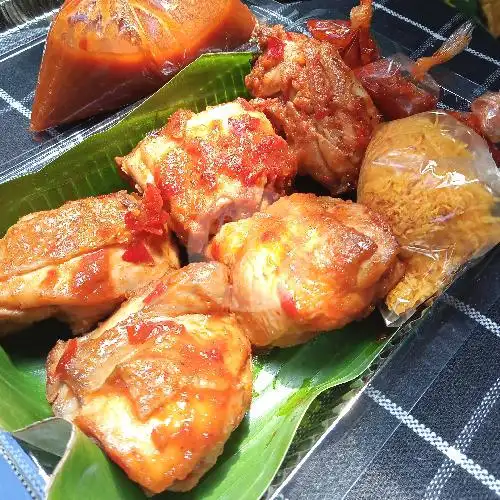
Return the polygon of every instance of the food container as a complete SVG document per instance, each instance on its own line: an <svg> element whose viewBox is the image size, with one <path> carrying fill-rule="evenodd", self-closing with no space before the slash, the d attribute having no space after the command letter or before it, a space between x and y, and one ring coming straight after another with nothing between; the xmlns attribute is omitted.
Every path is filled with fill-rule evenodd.
<svg viewBox="0 0 500 500"><path fill-rule="evenodd" d="M91 119L82 124L42 134L38 138L41 143L34 145L26 130L26 114L29 114L30 98L24 99L33 89L41 51L41 44L47 32L50 16L42 13L39 17L20 25L16 29L0 35L2 51L0 58L0 75L5 75L1 68L13 63L12 58L22 58L23 63L33 67L33 79L29 82L21 82L20 85L26 85L26 89L17 89L19 94L13 95L8 108L0 119L5 130L5 139L11 145L4 159L4 168L0 174L0 181L4 182L23 174L36 172L83 140L114 125L130 111L131 107L103 118ZM265 494L270 498L290 474L300 467L301 460L323 435L326 429L330 429L338 423L374 374L383 368L385 361L404 337L410 335L417 319L414 323L406 325L396 332L382 350L374 350L374 360L366 370L349 381L323 391L314 404L303 406L304 416L293 415L297 422L302 421L284 461ZM322 9L319 1L290 6L279 6L274 2L249 1L257 17L272 23L280 22L291 29L303 29L304 21L313 10L315 16L334 17L346 17L352 2L339 2L340 11ZM475 92L477 86L464 78L441 69L436 78L444 86L443 105L465 107ZM384 53L392 53L398 50L405 51L405 47L399 47L386 36L375 34ZM24 447L41 460L34 443L30 444L29 436L25 433L18 436L22 441ZM155 117L149 125L149 129L154 129L161 117ZM138 137L145 132L138 124L133 134ZM206 96L200 96L198 106L206 106ZM311 382L306 379L302 380L306 390ZM113 189L113 185L102 185L103 190ZM44 469L50 471L50 464L43 462ZM374 327L383 329L382 325L378 323ZM52 196L58 196L56 187ZM131 146L134 140L131 136ZM10 221L4 220L5 225Z"/></svg>

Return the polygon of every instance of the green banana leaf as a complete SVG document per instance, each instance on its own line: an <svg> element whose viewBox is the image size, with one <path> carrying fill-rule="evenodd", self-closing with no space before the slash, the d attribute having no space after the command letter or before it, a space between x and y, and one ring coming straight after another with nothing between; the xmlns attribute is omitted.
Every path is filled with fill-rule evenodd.
<svg viewBox="0 0 500 500"><path fill-rule="evenodd" d="M141 489L128 480L125 475L116 465L109 461L103 451L91 440L77 428L65 420L56 417L34 424L14 433L15 437L32 453L39 458L42 451L43 464L47 463L47 455L52 455L55 463L64 456L53 472L49 487L48 498L55 500L63 500L87 498L96 499L120 499L127 500L146 499Z"/></svg>
<svg viewBox="0 0 500 500"><path fill-rule="evenodd" d="M357 379L370 365L391 338L380 317L376 314L361 322L353 324L341 330L325 334L304 345L286 349L276 349L254 356L254 396L249 413L228 442L216 465L192 492L184 494L164 493L157 498L222 499L257 500L267 489L284 458L304 414L317 395L329 388ZM164 124L169 115L181 106L198 111L207 106L245 96L244 76L249 71L252 54L248 53L203 55L115 126L86 140L48 165L40 172L0 185L0 198L4 201L1 229L2 233L22 215L32 211L53 208L70 199L114 191L123 188L124 184L116 172L114 157L128 152L148 132ZM24 333L17 334L18 343L9 339L3 342L5 351L0 348L0 427L10 431L19 429L14 435L26 449L35 454L51 476L48 499L92 498L109 500L146 498L142 490L126 478L122 471L106 457L96 444L67 421L50 417L51 413L44 396L45 373L43 367L47 351L54 343L53 337L64 335L60 325L52 322L48 328L52 337L46 334L47 327L35 326L29 333L36 341L23 341Z"/></svg>
<svg viewBox="0 0 500 500"><path fill-rule="evenodd" d="M304 414L316 396L327 389L356 379L366 370L388 342L389 337L379 340L387 331L376 314L362 322L353 324L339 331L329 332L304 345L287 349L276 349L253 358L254 393L250 411L228 442L216 465L193 491L184 494L166 493L157 496L158 500L181 498L215 500L229 499L256 500L265 492L281 464ZM49 471L55 467L48 490L48 500L82 498L86 495L90 498L113 500L146 498L143 492L127 479L119 468L108 460L99 447L71 424L61 419L51 418L39 422L35 420L50 416L46 403L40 396L39 386L46 380L43 369L33 370L18 354L16 367L3 351L0 360L0 416L0 426L9 431L16 427L15 419L5 418L5 407L23 417L16 422L29 425L13 435L44 464L49 464ZM15 395L8 391L12 387L16 389Z"/></svg>
<svg viewBox="0 0 500 500"><path fill-rule="evenodd" d="M44 385L43 359L39 360L38 370L31 370L28 363L21 363L18 370L13 364L3 349L0 350L0 428L10 431L48 417L52 414L44 395L43 385Z"/></svg>
<svg viewBox="0 0 500 500"><path fill-rule="evenodd" d="M58 157L39 172L22 177L0 185L0 198L3 202L0 224L0 236L23 215L37 211L58 207L65 201L118 191L129 187L118 173L114 158L128 153L149 132L162 126L173 112L180 108L190 109L197 112L203 110L206 106L231 101L238 97L248 96L243 77L249 72L252 53L205 54L183 70L167 84L141 104L124 119L108 130L94 135Z"/></svg>

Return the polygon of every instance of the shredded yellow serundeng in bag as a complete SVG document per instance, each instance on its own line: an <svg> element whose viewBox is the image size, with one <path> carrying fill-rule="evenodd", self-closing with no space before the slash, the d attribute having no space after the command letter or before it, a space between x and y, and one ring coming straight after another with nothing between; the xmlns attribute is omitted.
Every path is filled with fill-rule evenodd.
<svg viewBox="0 0 500 500"><path fill-rule="evenodd" d="M486 176L479 175L480 169L498 175L494 163L483 164L488 158L480 148L487 148L476 134L443 113L426 113L384 124L376 132L368 148L361 171L358 190L358 201L377 211L386 217L402 247L402 257L407 266L405 276L387 296L386 301L389 310L399 315L409 312L445 287L456 271L471 258L479 255L500 241L500 219L495 212L499 200L483 180ZM465 141L460 138L469 136L473 140ZM463 129L457 135L454 127Z"/></svg>

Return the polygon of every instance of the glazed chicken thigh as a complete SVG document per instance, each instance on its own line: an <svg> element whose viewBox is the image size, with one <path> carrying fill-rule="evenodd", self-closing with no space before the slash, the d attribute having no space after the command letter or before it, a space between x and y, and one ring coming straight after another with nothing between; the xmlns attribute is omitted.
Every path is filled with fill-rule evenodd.
<svg viewBox="0 0 500 500"><path fill-rule="evenodd" d="M227 267L216 263L192 264L166 276L123 305L119 311L91 334L65 342L59 341L49 355L47 363L47 396L55 414L72 421L102 446L109 456L123 468L130 478L156 494L166 489L184 491L193 488L205 472L213 466L230 434L240 422L249 406L251 397L250 345L233 316L228 313L227 295L229 283Z"/></svg>
<svg viewBox="0 0 500 500"><path fill-rule="evenodd" d="M385 296L400 278L403 270L398 257L399 247L387 223L376 213L359 204L328 197L317 197L311 194L295 194L281 199L265 210L248 219L224 225L207 248L207 256L230 266L232 277L232 307L251 342L259 346L287 346L305 342L319 332L339 328L354 320L363 318L371 312L377 300Z"/></svg>
<svg viewBox="0 0 500 500"><path fill-rule="evenodd" d="M109 314L138 287L164 274L167 270L179 268L177 252L168 234L148 239L144 244L148 250L150 259L146 262L130 262L123 259L123 255L135 240L134 232L127 227L125 220L127 213L141 206L139 197L123 192L69 202L57 209L30 214L22 218L10 228L0 243L0 333L14 330L50 316L55 316L69 323L74 333L81 333L90 329L101 319Z"/></svg>
<svg viewBox="0 0 500 500"><path fill-rule="evenodd" d="M327 42L314 39L302 34L286 32L281 26L260 26L256 33L263 53L258 59L251 72L246 78L246 84L251 94L259 99L250 102L258 109L264 112L279 131L283 133L292 150L298 155L299 173L310 175L328 188L335 195L355 188L362 158L374 128L379 121L378 113L371 99L355 77L353 72L344 62L335 47Z"/></svg>
<svg viewBox="0 0 500 500"><path fill-rule="evenodd" d="M171 116L166 126L145 138L129 155L115 159L123 171L132 178L140 189L144 190L148 184L154 183L160 190L170 216L170 225L191 252L200 252L205 246L210 235L215 234L223 222L250 216L286 192L296 172L296 162L285 141L277 135L268 119L242 99L210 108L197 114L186 110L179 110Z"/></svg>

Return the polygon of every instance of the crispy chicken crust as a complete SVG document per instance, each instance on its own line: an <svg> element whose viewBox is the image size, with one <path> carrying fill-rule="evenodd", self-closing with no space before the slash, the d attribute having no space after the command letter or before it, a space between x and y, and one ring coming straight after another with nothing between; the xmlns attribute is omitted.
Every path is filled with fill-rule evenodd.
<svg viewBox="0 0 500 500"><path fill-rule="evenodd" d="M59 341L49 355L47 363L47 396L56 415L71 420L86 433L96 439L110 457L123 468L129 477L151 492L158 493L164 490L186 491L195 486L203 474L214 464L231 432L237 427L249 406L251 397L250 346L233 315L229 314L227 297L229 280L227 267L216 263L199 263L189 265L161 279L124 304L120 310L91 334L66 342Z"/></svg>
<svg viewBox="0 0 500 500"><path fill-rule="evenodd" d="M224 222L237 220L249 216L287 192L296 171L296 160L284 140L275 133L269 120L242 98L232 102L208 108L198 114L185 110L179 110L171 116L166 126L142 140L131 153L115 160L121 168L143 191L148 183L155 183L160 190L170 215L170 225L190 252L201 252L211 235L215 234Z"/></svg>
<svg viewBox="0 0 500 500"><path fill-rule="evenodd" d="M340 328L352 321L365 317L372 311L377 300L385 296L402 275L402 265L398 259L399 247L387 223L376 213L359 204L328 197L317 197L312 194L295 194L281 199L264 211L248 219L224 225L207 249L207 256L230 266L232 277L232 306L251 342L259 346L289 346L305 342L319 332Z"/></svg>
<svg viewBox="0 0 500 500"><path fill-rule="evenodd" d="M298 155L299 173L310 175L331 190L333 195L355 189L363 155L374 128L379 123L379 115L372 101L349 67L343 62L337 50L330 43L314 39L302 34L286 32L281 25L271 27L259 26L256 35L263 53L257 60L251 72L246 78L246 85L252 95L258 98L250 102L254 107L266 114L278 131L284 135L290 147Z"/></svg>
<svg viewBox="0 0 500 500"><path fill-rule="evenodd" d="M69 323L74 333L81 333L90 329L101 319L109 314L138 287L164 274L167 270L179 268L177 250L169 235L151 239L146 244L154 262L144 263L125 262L122 258L124 252L134 239L134 235L125 225L125 214L139 205L139 197L122 192L68 202L57 209L33 213L22 218L13 226L0 241L0 332L6 332L24 327L35 321L55 316Z"/></svg>

